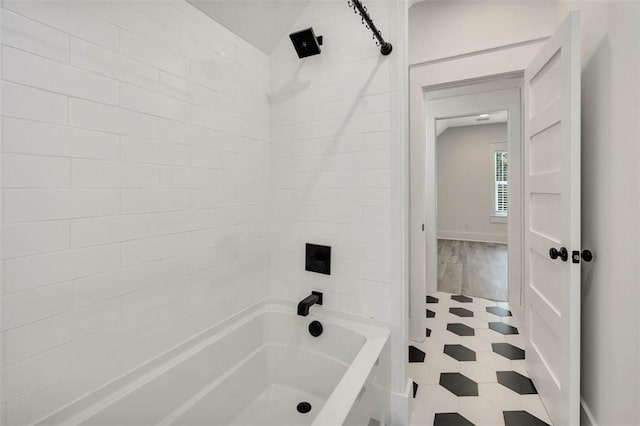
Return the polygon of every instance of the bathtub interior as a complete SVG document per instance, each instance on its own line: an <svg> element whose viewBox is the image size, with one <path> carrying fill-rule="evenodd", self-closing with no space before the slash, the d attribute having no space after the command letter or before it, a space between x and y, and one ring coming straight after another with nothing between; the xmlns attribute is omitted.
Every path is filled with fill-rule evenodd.
<svg viewBox="0 0 640 426"><path fill-rule="evenodd" d="M294 350L278 345L267 345L262 348L219 386L215 386L192 406L187 406L184 413L170 423L178 425L200 425L204 424L227 425L296 425L311 424L315 417L346 370L347 366L316 353L302 350ZM303 401L309 402L313 409L305 414L297 413L296 406Z"/></svg>
<svg viewBox="0 0 640 426"><path fill-rule="evenodd" d="M364 335L343 326L329 317L312 315L303 317L281 312L261 312L242 321L211 338L181 359L161 368L124 392L120 390L107 401L86 410L70 424L94 425L150 425L154 424L197 425L207 424L212 425L303 425L312 423L367 341ZM307 330L308 324L315 319L322 320L324 332L320 337L312 337ZM303 401L309 402L313 408L309 413L301 414L296 411L297 404Z"/></svg>

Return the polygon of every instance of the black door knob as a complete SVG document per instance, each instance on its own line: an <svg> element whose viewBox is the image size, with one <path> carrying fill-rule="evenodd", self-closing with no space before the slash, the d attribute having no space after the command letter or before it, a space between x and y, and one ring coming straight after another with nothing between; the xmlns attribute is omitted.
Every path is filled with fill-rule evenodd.
<svg viewBox="0 0 640 426"><path fill-rule="evenodd" d="M568 259L568 252L566 248L562 246L559 250L555 248L551 248L549 251L549 255L551 259L557 259L559 256L561 260L566 262Z"/></svg>

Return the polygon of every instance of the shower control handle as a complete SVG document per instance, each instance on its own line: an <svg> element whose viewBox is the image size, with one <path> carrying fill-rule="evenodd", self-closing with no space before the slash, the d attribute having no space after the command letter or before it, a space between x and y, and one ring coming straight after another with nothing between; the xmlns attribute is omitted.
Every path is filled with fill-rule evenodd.
<svg viewBox="0 0 640 426"><path fill-rule="evenodd" d="M549 253L550 258L556 260L559 256L562 261L566 262L568 259L568 251L565 247L561 247L559 250L555 248L550 248Z"/></svg>

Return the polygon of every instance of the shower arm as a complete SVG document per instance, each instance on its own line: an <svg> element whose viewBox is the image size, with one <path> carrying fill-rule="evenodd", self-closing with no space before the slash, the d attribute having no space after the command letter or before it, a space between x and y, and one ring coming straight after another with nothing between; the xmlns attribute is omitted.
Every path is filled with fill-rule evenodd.
<svg viewBox="0 0 640 426"><path fill-rule="evenodd" d="M359 13L362 19L362 23L369 29L373 32L373 37L376 41L376 44L381 46L380 50L382 55L388 55L392 52L392 47L391 43L387 42L383 39L382 35L373 22L368 12L366 7L362 4L360 0L348 0L348 6L354 9L354 13Z"/></svg>

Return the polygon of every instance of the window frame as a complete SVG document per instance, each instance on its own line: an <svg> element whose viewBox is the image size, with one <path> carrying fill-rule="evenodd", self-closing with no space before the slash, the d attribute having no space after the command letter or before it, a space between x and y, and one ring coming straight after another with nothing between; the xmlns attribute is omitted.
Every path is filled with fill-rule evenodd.
<svg viewBox="0 0 640 426"><path fill-rule="evenodd" d="M507 142L490 143L491 167L491 200L490 221L493 223L506 223L509 216L509 172L508 163L507 161L506 175L507 181L496 181L497 161L497 155L499 152L503 152L507 154L507 159L509 154ZM498 182L506 182L507 188L507 209L504 213L497 210L498 202Z"/></svg>

